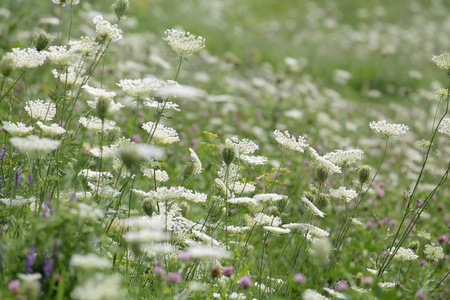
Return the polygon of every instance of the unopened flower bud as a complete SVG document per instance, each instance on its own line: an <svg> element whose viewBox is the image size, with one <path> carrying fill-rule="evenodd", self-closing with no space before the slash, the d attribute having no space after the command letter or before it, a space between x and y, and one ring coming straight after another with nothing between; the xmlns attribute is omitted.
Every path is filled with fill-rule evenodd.
<svg viewBox="0 0 450 300"><path fill-rule="evenodd" d="M367 181L370 176L371 172L371 170L370 166L366 165L365 165L359 168L359 180L361 184L363 184Z"/></svg>
<svg viewBox="0 0 450 300"><path fill-rule="evenodd" d="M1 63L1 71L3 75L3 76L7 77L14 71L16 67L13 58L9 56L4 56L4 57Z"/></svg>
<svg viewBox="0 0 450 300"><path fill-rule="evenodd" d="M180 203L181 212L182 216L186 218L190 210L190 205L186 202L184 201Z"/></svg>
<svg viewBox="0 0 450 300"><path fill-rule="evenodd" d="M316 196L315 203L314 203L319 210L321 210L327 207L330 202L330 195L321 193L320 194Z"/></svg>
<svg viewBox="0 0 450 300"><path fill-rule="evenodd" d="M41 29L37 31L34 37L34 41L36 48L36 50L40 52L41 51L46 50L49 45L53 39L53 36L48 33L44 30Z"/></svg>
<svg viewBox="0 0 450 300"><path fill-rule="evenodd" d="M273 206L269 206L271 207L268 207L268 215L273 216L280 216L280 213L277 207Z"/></svg>
<svg viewBox="0 0 450 300"><path fill-rule="evenodd" d="M97 100L96 105L96 112L99 118L103 121L106 117L110 108L111 104L111 99L103 97L101 97Z"/></svg>
<svg viewBox="0 0 450 300"><path fill-rule="evenodd" d="M223 216L224 215L224 211L220 203L213 201L210 208L209 213L209 217L212 222L216 222L220 220Z"/></svg>
<svg viewBox="0 0 450 300"><path fill-rule="evenodd" d="M319 184L323 184L326 180L327 179L329 174L328 169L324 166L320 165L316 168L315 172L316 180L317 180Z"/></svg>
<svg viewBox="0 0 450 300"><path fill-rule="evenodd" d="M236 151L234 147L233 147L228 146L223 148L221 153L221 157L225 164L228 166L233 162L236 156Z"/></svg>
<svg viewBox="0 0 450 300"><path fill-rule="evenodd" d="M211 272L211 276L214 278L218 278L220 276L221 272L221 270L220 266L216 265L212 267Z"/></svg>
<svg viewBox="0 0 450 300"><path fill-rule="evenodd" d="M191 176L194 173L195 169L195 164L191 161L189 161L185 166L184 170L183 171L183 179L185 180Z"/></svg>
<svg viewBox="0 0 450 300"><path fill-rule="evenodd" d="M144 211L147 215L151 217L156 210L157 206L156 201L148 198L146 199L144 199L142 203L142 207Z"/></svg>
<svg viewBox="0 0 450 300"><path fill-rule="evenodd" d="M129 7L129 1L127 0L118 0L114 5L113 3L112 7L116 16L119 20L126 15L127 12Z"/></svg>

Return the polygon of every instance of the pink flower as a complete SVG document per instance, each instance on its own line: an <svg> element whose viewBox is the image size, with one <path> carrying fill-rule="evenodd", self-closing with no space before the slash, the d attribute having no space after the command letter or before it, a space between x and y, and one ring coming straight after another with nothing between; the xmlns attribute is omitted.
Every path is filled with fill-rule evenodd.
<svg viewBox="0 0 450 300"><path fill-rule="evenodd" d="M307 280L306 276L304 274L300 273L296 273L295 275L294 273L294 282L299 283L305 283Z"/></svg>
<svg viewBox="0 0 450 300"><path fill-rule="evenodd" d="M229 277L234 273L234 269L233 266L227 266L223 268L223 275Z"/></svg>
<svg viewBox="0 0 450 300"><path fill-rule="evenodd" d="M167 279L170 282L174 282L178 283L182 282L182 277L180 273L176 272L173 272L168 274Z"/></svg>
<svg viewBox="0 0 450 300"><path fill-rule="evenodd" d="M250 278L246 275L242 277L238 280L238 284L243 288L247 288L252 285L252 282Z"/></svg>
<svg viewBox="0 0 450 300"><path fill-rule="evenodd" d="M11 281L8 285L8 289L12 292L16 294L20 293L20 281L16 279L16 280Z"/></svg>

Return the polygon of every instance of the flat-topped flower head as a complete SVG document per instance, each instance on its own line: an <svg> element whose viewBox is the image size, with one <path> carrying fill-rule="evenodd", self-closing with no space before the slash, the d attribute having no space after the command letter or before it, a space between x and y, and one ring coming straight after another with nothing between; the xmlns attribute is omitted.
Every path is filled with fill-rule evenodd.
<svg viewBox="0 0 450 300"><path fill-rule="evenodd" d="M345 187L341 187L338 189L330 189L330 193L332 197L340 199L344 199L347 203L348 202L357 197L357 193L355 190L351 189L346 189Z"/></svg>
<svg viewBox="0 0 450 300"><path fill-rule="evenodd" d="M374 130L381 135L381 137L386 139L389 140L394 140L401 137L406 134L407 130L409 129L407 125L401 124L386 123L386 120L376 122L374 121L369 124L370 128Z"/></svg>
<svg viewBox="0 0 450 300"><path fill-rule="evenodd" d="M346 150L348 151L338 150L326 154L322 157L340 167L344 166L348 166L353 164L361 160L363 156L364 152L363 151L358 149L353 149L355 150Z"/></svg>
<svg viewBox="0 0 450 300"><path fill-rule="evenodd" d="M122 31L119 29L117 24L113 25L109 22L105 20L104 20L102 15L98 15L93 18L93 22L96 27L96 32L102 36L108 37L109 38L113 41L117 41L121 39L122 39Z"/></svg>
<svg viewBox="0 0 450 300"><path fill-rule="evenodd" d="M21 136L26 134L30 132L35 128L31 126L26 126L26 124L22 123L15 123L8 121L3 121L3 130L7 131L10 135L15 136Z"/></svg>
<svg viewBox="0 0 450 300"><path fill-rule="evenodd" d="M153 134L153 139L155 139L157 143L164 144L171 144L175 142L178 142L179 140L178 134L175 129L168 127L165 126L161 124L157 124L153 122L150 121L142 125L142 128L148 132L149 134Z"/></svg>
<svg viewBox="0 0 450 300"><path fill-rule="evenodd" d="M280 132L281 131L275 129L274 134L278 143L286 149L300 152L304 153L304 148L308 147L308 145L303 137L299 136L297 140L294 136L290 135L288 131Z"/></svg>
<svg viewBox="0 0 450 300"><path fill-rule="evenodd" d="M74 66L78 65L81 59L81 55L77 53L76 53L71 49L68 50L65 46L51 46L46 52L47 58L55 64L59 66Z"/></svg>
<svg viewBox="0 0 450 300"><path fill-rule="evenodd" d="M445 70L450 70L450 53L446 52L438 56L432 56L432 60L436 65L439 68Z"/></svg>
<svg viewBox="0 0 450 300"><path fill-rule="evenodd" d="M187 57L200 50L205 47L205 41L206 41L203 37L194 35L189 32L184 31L175 29L169 29L165 31L165 37L163 38L172 48L176 53L182 57Z"/></svg>
<svg viewBox="0 0 450 300"><path fill-rule="evenodd" d="M32 135L25 138L18 137L14 137L10 139L11 144L16 148L27 153L29 155L38 155L53 151L57 149L62 141L44 138L40 138L37 136Z"/></svg>
<svg viewBox="0 0 450 300"><path fill-rule="evenodd" d="M56 106L53 102L49 101L45 102L42 100L38 99L38 100L31 101L27 101L26 103L25 110L31 118L42 121L52 121L56 114Z"/></svg>
<svg viewBox="0 0 450 300"><path fill-rule="evenodd" d="M450 118L444 118L441 123L438 129L439 132L447 135L450 136Z"/></svg>
<svg viewBox="0 0 450 300"><path fill-rule="evenodd" d="M121 80L117 84L125 93L129 95L137 98L145 96L150 96L154 94L161 88L169 86L175 86L179 84L175 81L170 80L164 81L150 77L146 78L133 80L129 79L125 79Z"/></svg>
<svg viewBox="0 0 450 300"><path fill-rule="evenodd" d="M35 68L43 64L46 58L46 54L44 52L40 52L35 49L31 48L22 49L18 48L14 48L11 52L7 53L3 59L7 59L11 61L12 67L15 69L22 69Z"/></svg>

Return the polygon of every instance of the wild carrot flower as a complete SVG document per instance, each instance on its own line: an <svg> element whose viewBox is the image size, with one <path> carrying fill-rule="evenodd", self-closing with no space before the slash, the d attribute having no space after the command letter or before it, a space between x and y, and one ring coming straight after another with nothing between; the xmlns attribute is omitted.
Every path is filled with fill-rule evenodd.
<svg viewBox="0 0 450 300"><path fill-rule="evenodd" d="M400 247L397 251L394 257L396 259L403 261L408 261L417 259L419 256L415 254L413 250L412 249ZM393 252L394 254L395 248L392 248L390 251L391 255Z"/></svg>
<svg viewBox="0 0 450 300"><path fill-rule="evenodd" d="M81 285L76 286L71 293L71 297L74 299L99 299L120 300L126 298L126 292L121 286L121 277L118 275L107 275L100 273L98 273L88 280L84 281Z"/></svg>
<svg viewBox="0 0 450 300"><path fill-rule="evenodd" d="M277 227L271 226L263 226L264 229L270 232L278 235L279 234L285 234L290 233L290 229L285 229Z"/></svg>
<svg viewBox="0 0 450 300"><path fill-rule="evenodd" d="M316 291L315 290L307 289L302 294L302 299L305 300L325 300L330 299L322 295Z"/></svg>
<svg viewBox="0 0 450 300"><path fill-rule="evenodd" d="M101 269L107 269L111 267L111 263L110 260L99 256L93 253L89 253L84 255L80 254L73 254L70 260L70 266L73 267L82 269L86 270Z"/></svg>
<svg viewBox="0 0 450 300"><path fill-rule="evenodd" d="M310 200L305 197L302 197L301 199L305 205L306 208L314 215L316 215L320 217L324 217L325 215L325 213L324 213L317 208Z"/></svg>
<svg viewBox="0 0 450 300"><path fill-rule="evenodd" d="M388 123L384 120L376 122L374 121L369 124L370 128L374 130L378 133L384 138L388 140L394 140L401 137L406 134L407 130L409 129L407 125L401 124L396 124Z"/></svg>
<svg viewBox="0 0 450 300"><path fill-rule="evenodd" d="M93 18L93 22L96 27L96 32L101 35L109 38L114 42L119 40L122 39L122 31L119 29L117 24L113 25L109 22L105 20L104 20L102 15L98 15Z"/></svg>
<svg viewBox="0 0 450 300"><path fill-rule="evenodd" d="M357 197L357 192L351 189L348 189L348 190L344 187L340 187L338 190L330 188L330 193L332 197L340 199L345 199L346 202L348 202Z"/></svg>
<svg viewBox="0 0 450 300"><path fill-rule="evenodd" d="M445 70L450 70L450 53L446 52L446 53L441 54L438 56L432 56L432 60L436 65L439 68Z"/></svg>
<svg viewBox="0 0 450 300"><path fill-rule="evenodd" d="M7 121L3 121L3 130L6 130L10 135L17 136L21 136L26 134L30 132L35 128L31 126L28 126L28 127L23 123L15 123Z"/></svg>
<svg viewBox="0 0 450 300"><path fill-rule="evenodd" d="M68 50L65 46L52 46L45 52L46 54L48 59L54 63L55 65L63 67L73 66L77 66L80 62L81 58L80 54L75 52L71 49Z"/></svg>
<svg viewBox="0 0 450 300"><path fill-rule="evenodd" d="M81 117L79 120L80 124L81 124L89 130L93 132L99 133L103 130L105 132L111 131L115 130L116 126L116 122L115 122L111 120L105 120L103 121L99 118L91 116L89 119L85 117Z"/></svg>
<svg viewBox="0 0 450 300"><path fill-rule="evenodd" d="M97 53L100 48L100 45L96 42L94 38L85 36L80 38L80 40L72 40L68 42L68 44L71 48L70 47L71 51L79 52L84 55L88 55Z"/></svg>
<svg viewBox="0 0 450 300"><path fill-rule="evenodd" d="M62 141L57 140L53 140L45 138L41 138L34 136L28 136L25 138L18 137L14 137L10 139L11 144L16 148L27 153L29 155L38 155L53 151L57 149Z"/></svg>
<svg viewBox="0 0 450 300"><path fill-rule="evenodd" d="M326 154L322 157L340 167L347 166L351 165L361 160L363 157L364 152L363 151L358 149L353 149L355 150L346 150L348 151L338 150Z"/></svg>
<svg viewBox="0 0 450 300"><path fill-rule="evenodd" d="M450 136L450 118L444 118L441 123L438 130L439 132L448 135L446 136Z"/></svg>
<svg viewBox="0 0 450 300"><path fill-rule="evenodd" d="M13 67L17 69L22 69L35 68L43 64L46 58L46 54L42 52L38 52L36 49L30 48L23 49L17 48L12 49L13 52L10 52L5 55L4 59L8 59L11 60Z"/></svg>
<svg viewBox="0 0 450 300"><path fill-rule="evenodd" d="M56 106L53 102L49 101L44 102L44 101L39 99L37 100L31 101L27 101L26 103L25 110L31 118L42 121L52 121L56 114Z"/></svg>
<svg viewBox="0 0 450 300"><path fill-rule="evenodd" d="M278 143L285 148L289 150L291 150L304 153L304 148L308 147L308 144L306 143L306 139L300 136L299 135L298 139L293 136L290 135L288 131L284 131L283 133L278 130L274 130L274 134Z"/></svg>
<svg viewBox="0 0 450 300"><path fill-rule="evenodd" d="M378 285L383 291L388 291L394 289L397 284L396 282L379 282Z"/></svg>
<svg viewBox="0 0 450 300"><path fill-rule="evenodd" d="M443 248L441 246L437 246L433 243L429 245L425 245L424 253L428 259L435 261L437 261L444 258L445 255L444 254Z"/></svg>
<svg viewBox="0 0 450 300"><path fill-rule="evenodd" d="M206 41L203 37L194 35L189 32L184 31L175 29L169 29L165 31L165 37L163 38L172 48L178 55L185 58L190 56L194 53L200 50L205 47L205 41Z"/></svg>
<svg viewBox="0 0 450 300"><path fill-rule="evenodd" d="M175 129L169 127L165 127L164 125L155 123L150 121L142 125L142 128L148 132L149 134L153 134L153 138L159 143L164 144L171 144L175 142L178 142L179 140L178 134Z"/></svg>
<svg viewBox="0 0 450 300"><path fill-rule="evenodd" d="M191 148L189 148L191 155L192 160L193 158L194 166L194 173L196 174L200 174L202 169L202 164L197 153Z"/></svg>
<svg viewBox="0 0 450 300"><path fill-rule="evenodd" d="M53 70L52 71L54 78L58 78L59 79L61 83L66 84L70 87L75 87L79 86L84 83L86 79L85 78L85 77L81 75L84 73L84 70L70 66L64 70L67 72L61 72L55 69Z"/></svg>
<svg viewBox="0 0 450 300"><path fill-rule="evenodd" d="M36 124L39 126L43 133L53 136L56 135L60 135L65 133L66 131L64 128L55 123L51 124L48 126L44 125L42 122L38 121Z"/></svg>

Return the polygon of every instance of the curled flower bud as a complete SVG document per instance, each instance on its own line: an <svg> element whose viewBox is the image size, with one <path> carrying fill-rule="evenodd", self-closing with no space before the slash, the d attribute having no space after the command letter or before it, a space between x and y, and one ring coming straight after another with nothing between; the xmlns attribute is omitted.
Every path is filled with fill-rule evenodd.
<svg viewBox="0 0 450 300"><path fill-rule="evenodd" d="M10 56L5 56L2 61L1 64L1 71L4 76L7 77L15 70L16 66L14 60L14 58Z"/></svg>
<svg viewBox="0 0 450 300"><path fill-rule="evenodd" d="M186 202L184 201L180 203L181 212L182 216L186 218L190 210L190 205Z"/></svg>
<svg viewBox="0 0 450 300"><path fill-rule="evenodd" d="M366 165L365 165L359 168L359 180L361 184L363 184L367 181L370 176L371 172L371 170L370 166Z"/></svg>
<svg viewBox="0 0 450 300"><path fill-rule="evenodd" d="M228 146L223 148L221 153L221 157L225 164L228 166L233 162L236 156L236 151L234 147L232 147Z"/></svg>
<svg viewBox="0 0 450 300"><path fill-rule="evenodd" d="M325 166L321 165L318 165L315 171L316 181L317 179L318 183L322 185L326 180L327 179L329 174L328 170Z"/></svg>
<svg viewBox="0 0 450 300"><path fill-rule="evenodd" d="M128 10L129 6L129 1L127 0L118 0L114 5L113 3L112 7L116 16L119 20L125 16Z"/></svg>
<svg viewBox="0 0 450 300"><path fill-rule="evenodd" d="M96 112L98 116L102 121L105 120L111 105L111 99L109 98L101 97L97 100L96 105Z"/></svg>
<svg viewBox="0 0 450 300"><path fill-rule="evenodd" d="M193 162L189 161L185 166L184 170L183 171L183 179L185 180L191 176L194 173L195 169L195 164Z"/></svg>
<svg viewBox="0 0 450 300"><path fill-rule="evenodd" d="M315 203L318 209L321 210L327 207L330 202L330 195L325 194L321 193L318 195L317 196L315 200Z"/></svg>
<svg viewBox="0 0 450 300"><path fill-rule="evenodd" d="M147 198L148 199L144 199L142 203L142 207L144 211L148 216L152 216L155 211L156 211L157 205L155 201L153 199Z"/></svg>
<svg viewBox="0 0 450 300"><path fill-rule="evenodd" d="M46 50L49 45L53 39L53 36L48 33L44 30L41 29L37 31L34 37L34 41L36 48L36 50L40 52L41 51Z"/></svg>

